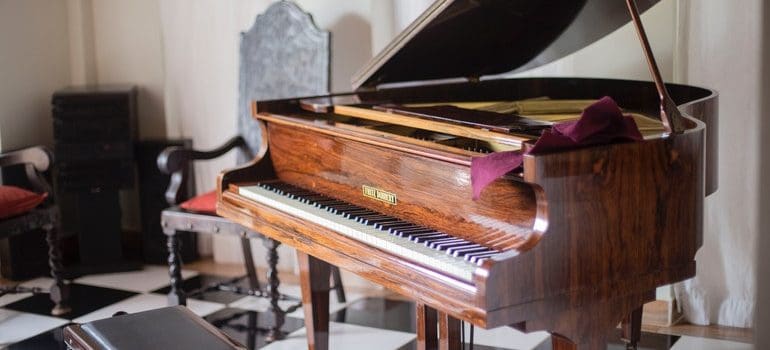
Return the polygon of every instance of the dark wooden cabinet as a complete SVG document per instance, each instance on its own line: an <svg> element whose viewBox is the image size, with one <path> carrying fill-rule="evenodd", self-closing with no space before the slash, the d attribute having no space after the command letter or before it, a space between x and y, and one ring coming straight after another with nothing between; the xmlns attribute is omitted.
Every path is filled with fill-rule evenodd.
<svg viewBox="0 0 770 350"><path fill-rule="evenodd" d="M129 85L100 85L90 86L67 87L54 93L52 99L56 189L61 199L64 231L78 236L80 263L79 273L125 270L122 240L122 212L119 190L133 189L136 178L134 147L137 137L137 87Z"/></svg>

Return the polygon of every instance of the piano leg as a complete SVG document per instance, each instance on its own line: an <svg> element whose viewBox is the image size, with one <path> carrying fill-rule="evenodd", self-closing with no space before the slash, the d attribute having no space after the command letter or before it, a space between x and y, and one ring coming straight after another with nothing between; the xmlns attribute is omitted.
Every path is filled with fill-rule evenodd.
<svg viewBox="0 0 770 350"><path fill-rule="evenodd" d="M552 336L552 350L577 350L577 344L576 344L567 338L555 333Z"/></svg>
<svg viewBox="0 0 770 350"><path fill-rule="evenodd" d="M329 303L330 281L330 265L325 262L298 250L297 254L300 271L300 278L302 293L303 308L305 316L305 322L309 350L325 350L329 348Z"/></svg>
<svg viewBox="0 0 770 350"><path fill-rule="evenodd" d="M461 325L460 321L442 312L438 312L439 324L439 350L461 350L462 346L461 341Z"/></svg>
<svg viewBox="0 0 770 350"><path fill-rule="evenodd" d="M416 304L417 348L419 350L434 350L438 349L437 325L438 321L436 310L429 307L424 304L418 303Z"/></svg>
<svg viewBox="0 0 770 350"><path fill-rule="evenodd" d="M622 334L621 338L626 345L626 349L636 349L641 333L641 327L643 310L643 306L640 307L631 312L631 314L625 317L621 323L622 329Z"/></svg>

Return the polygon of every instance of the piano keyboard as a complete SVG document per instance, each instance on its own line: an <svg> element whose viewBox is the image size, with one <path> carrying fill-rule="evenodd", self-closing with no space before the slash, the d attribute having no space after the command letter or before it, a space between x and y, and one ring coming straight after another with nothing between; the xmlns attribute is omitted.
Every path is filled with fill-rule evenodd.
<svg viewBox="0 0 770 350"><path fill-rule="evenodd" d="M460 238L454 237L446 233L423 227L383 214L379 213L282 182L269 182L256 185L238 187L241 196L319 225L354 239L461 279L471 282L474 269L488 258L500 252Z"/></svg>

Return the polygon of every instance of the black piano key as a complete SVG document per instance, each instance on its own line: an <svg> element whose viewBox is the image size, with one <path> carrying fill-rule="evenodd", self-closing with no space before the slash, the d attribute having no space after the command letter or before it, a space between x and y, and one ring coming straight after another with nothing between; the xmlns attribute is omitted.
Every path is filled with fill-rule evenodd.
<svg viewBox="0 0 770 350"><path fill-rule="evenodd" d="M475 243L469 242L469 245L451 247L447 249L447 253L457 256L456 253L462 253L464 254L469 252L476 251L483 249L489 249L485 247Z"/></svg>
<svg viewBox="0 0 770 350"><path fill-rule="evenodd" d="M369 225L374 225L378 223L392 223L399 222L400 220L389 216L383 215L382 217L378 218L371 218L367 220Z"/></svg>
<svg viewBox="0 0 770 350"><path fill-rule="evenodd" d="M444 239L432 240L426 243L427 246L433 248L439 249L440 245L446 243L461 243L465 242L465 241L459 238L451 236L447 237L449 238Z"/></svg>
<svg viewBox="0 0 770 350"><path fill-rule="evenodd" d="M368 221L371 220L381 219L385 217L383 214L376 213L374 214L364 215L360 215L356 217L356 221L360 223L367 224Z"/></svg>
<svg viewBox="0 0 770 350"><path fill-rule="evenodd" d="M416 227L416 225L407 222L401 221L397 221L399 222L386 223L382 223L375 227L382 230L388 231L392 229L401 228L412 227Z"/></svg>
<svg viewBox="0 0 770 350"><path fill-rule="evenodd" d="M438 243L434 244L434 248L444 251L446 251L450 248L460 246L466 246L470 244L471 243L466 240L462 239L459 239L459 240L451 242Z"/></svg>
<svg viewBox="0 0 770 350"><path fill-rule="evenodd" d="M418 226L412 224L406 223L400 223L402 224L397 224L389 225L387 229L384 230L393 235L398 235L398 232L400 232L400 230L413 228L417 228Z"/></svg>
<svg viewBox="0 0 770 350"><path fill-rule="evenodd" d="M416 228L402 229L395 229L393 230L393 234L394 234L401 237L409 237L413 235L420 234L432 233L436 233L437 231L430 229L418 227L414 227Z"/></svg>
<svg viewBox="0 0 770 350"><path fill-rule="evenodd" d="M492 250L486 247L480 246L482 247L471 248L473 249L457 250L453 250L451 254L456 257L462 257L468 260L471 258L466 255L473 254L479 254L487 252L491 252Z"/></svg>
<svg viewBox="0 0 770 350"><path fill-rule="evenodd" d="M486 252L488 253L474 255L469 258L466 255L466 259L473 263L477 263L477 264L486 259L492 256L497 254L497 252Z"/></svg>
<svg viewBox="0 0 770 350"><path fill-rule="evenodd" d="M430 241L445 238L450 236L444 233L438 233L436 234L421 236L412 236L411 239L412 240L418 243L425 243L426 241Z"/></svg>

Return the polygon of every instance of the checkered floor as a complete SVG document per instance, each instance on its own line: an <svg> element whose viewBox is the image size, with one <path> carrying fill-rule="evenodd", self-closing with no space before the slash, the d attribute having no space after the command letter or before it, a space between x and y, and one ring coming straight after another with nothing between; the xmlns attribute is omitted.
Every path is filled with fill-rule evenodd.
<svg viewBox="0 0 770 350"><path fill-rule="evenodd" d="M71 292L72 313L53 318L48 314L52 306L47 295L16 294L0 297L0 348L17 349L66 349L61 340L61 328L72 322L82 323L108 317L119 311L132 313L166 306L166 292L168 288L167 269L160 266L147 266L143 271L88 276L73 280ZM367 350L415 349L415 325L412 302L367 297L348 293L348 302L339 304L332 295L330 335L330 347L337 350L358 349L365 343ZM307 349L301 308L288 316L282 330L288 335L284 340L266 344L265 333L258 328L268 328L273 321L271 314L266 312L268 303L263 299L216 291L204 294L188 302L189 308L251 349ZM525 334L506 328L490 330L475 329L475 350L511 349L551 349L550 337L544 332ZM640 349L752 349L746 344L687 337L677 337L643 333ZM184 270L185 288L191 289L223 280L219 277L202 275ZM46 277L24 282L23 286L48 288L51 280ZM299 297L299 286L283 284L281 288L282 293ZM609 349L622 349L618 340Z"/></svg>

